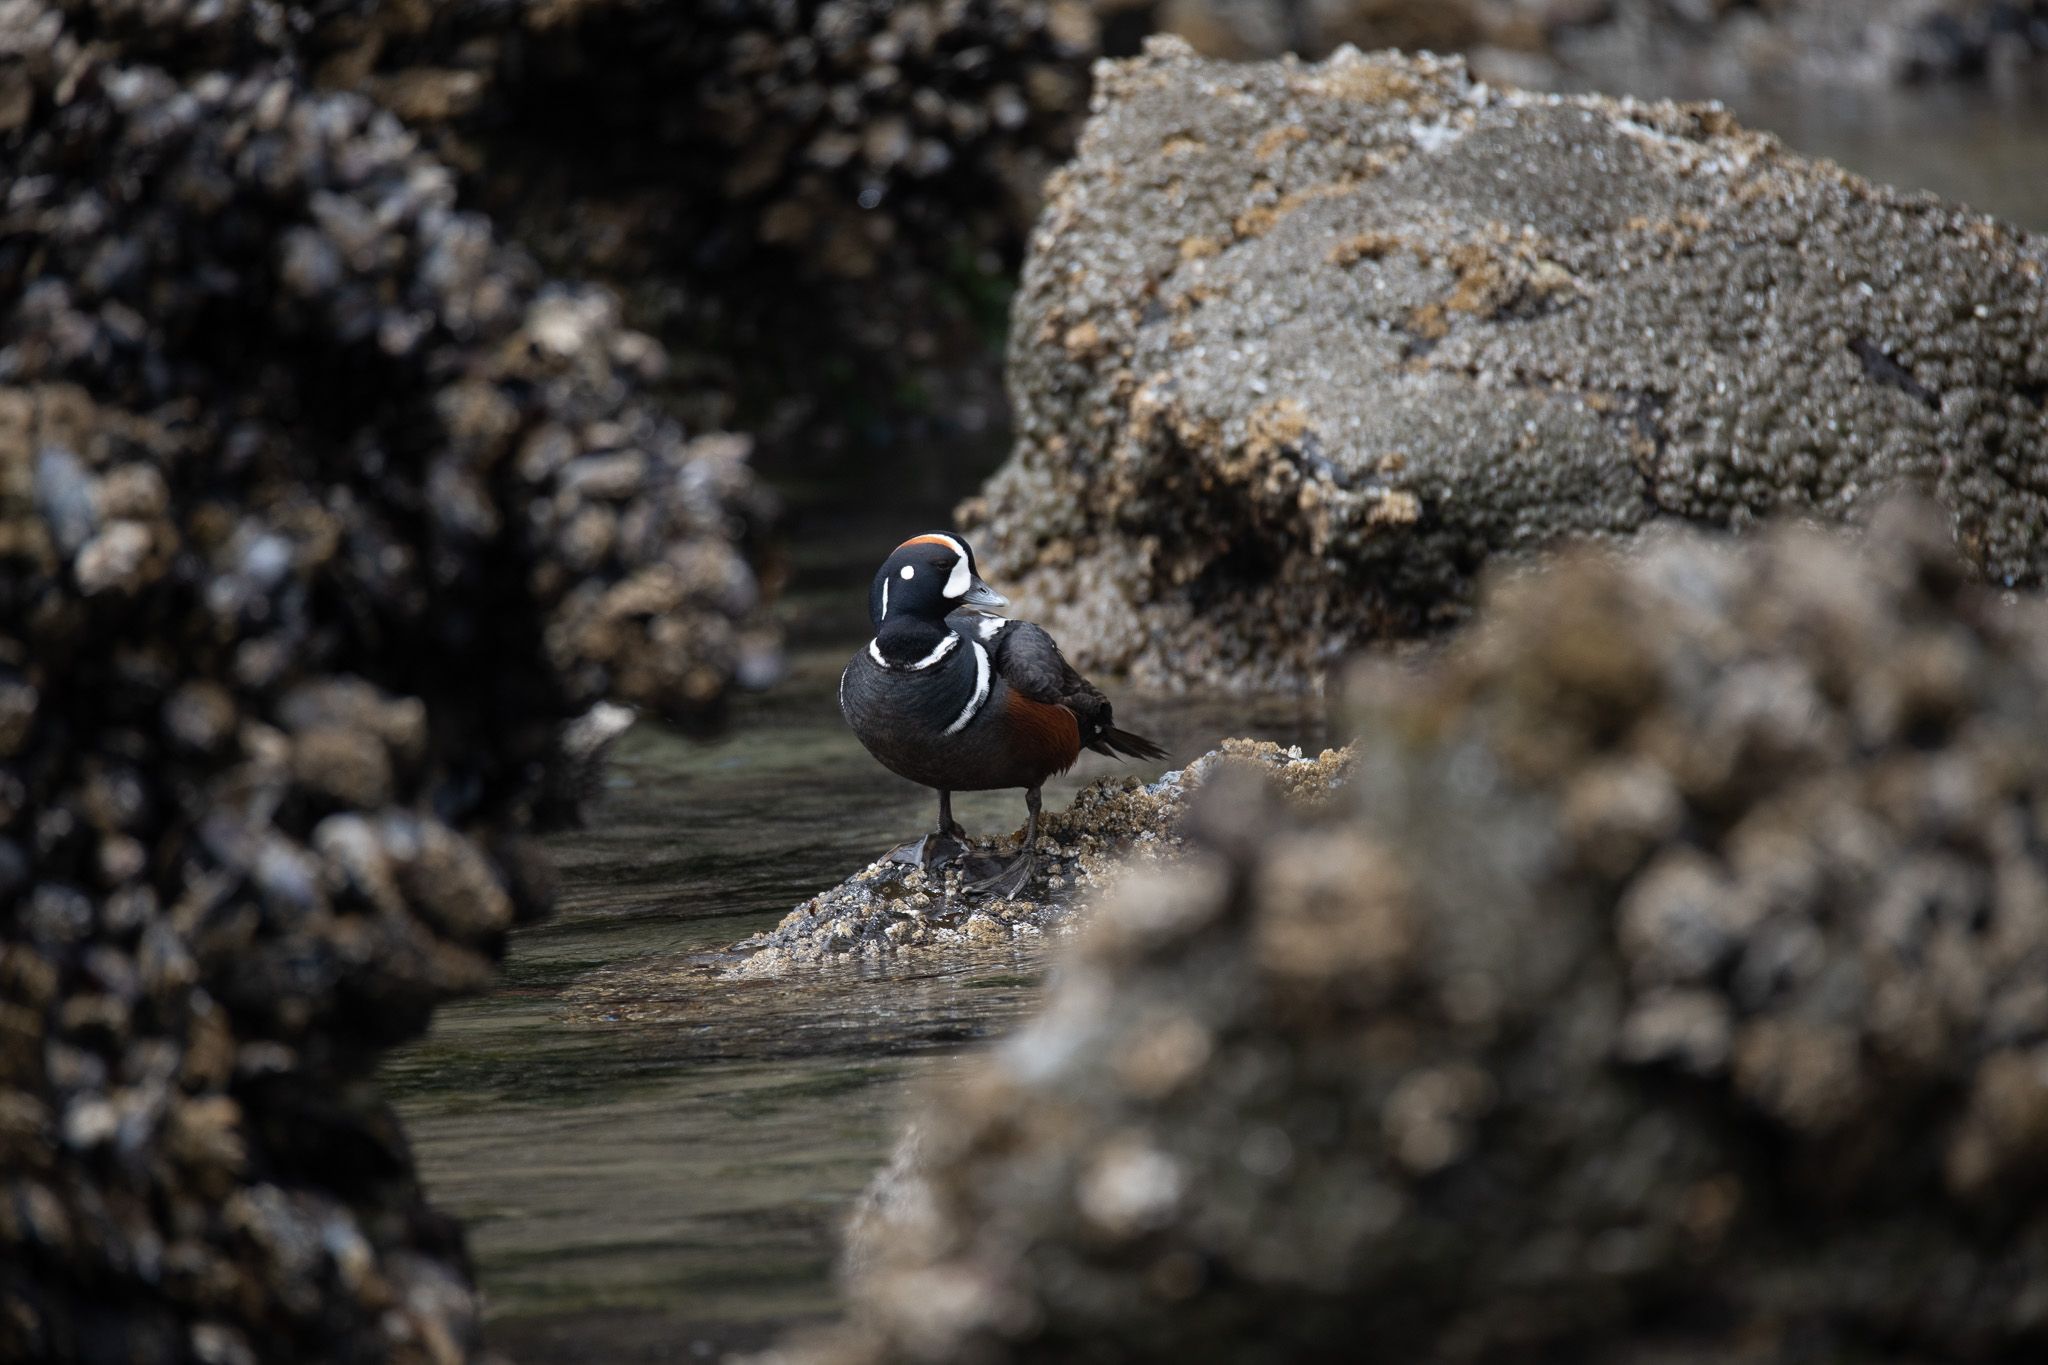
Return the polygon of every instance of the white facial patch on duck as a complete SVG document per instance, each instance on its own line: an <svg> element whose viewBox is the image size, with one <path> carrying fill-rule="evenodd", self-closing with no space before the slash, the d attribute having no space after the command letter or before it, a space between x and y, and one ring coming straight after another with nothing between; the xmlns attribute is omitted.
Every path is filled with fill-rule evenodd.
<svg viewBox="0 0 2048 1365"><path fill-rule="evenodd" d="M979 642L971 642L976 664L976 683L974 693L950 726L943 732L948 737L957 734L973 719L987 699L990 689L990 663L988 653ZM948 639L958 639L950 635Z"/></svg>
<svg viewBox="0 0 2048 1365"><path fill-rule="evenodd" d="M880 615L880 619L885 620L888 612L890 584L886 578L882 585Z"/></svg>
<svg viewBox="0 0 2048 1365"><path fill-rule="evenodd" d="M973 577L972 571L967 557L963 550L956 559L948 579L943 589L943 595L949 599L956 599L964 596L970 589Z"/></svg>
<svg viewBox="0 0 2048 1365"><path fill-rule="evenodd" d="M913 579L915 575L915 567L910 565L904 565L899 572L899 576L906 581Z"/></svg>
<svg viewBox="0 0 2048 1365"><path fill-rule="evenodd" d="M959 637L949 632L933 650L921 659L906 665L892 664L880 651L878 638L871 640L868 650L874 661L886 669L906 671L919 671L932 667L948 656L959 643Z"/></svg>

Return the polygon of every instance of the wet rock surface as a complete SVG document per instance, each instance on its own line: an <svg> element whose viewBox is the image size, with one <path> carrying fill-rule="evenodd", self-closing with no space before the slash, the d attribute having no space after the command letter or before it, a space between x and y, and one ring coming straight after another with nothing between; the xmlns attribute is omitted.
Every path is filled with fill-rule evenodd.
<svg viewBox="0 0 2048 1365"><path fill-rule="evenodd" d="M1937 519L1884 519L1864 545L1783 529L1746 548L1665 532L1633 557L1586 552L1492 592L1477 629L1420 670L1373 666L1354 691L1360 757L1342 798L1320 818L1258 802L1197 803L1189 855L1119 883L1063 966L1037 1019L931 1100L853 1230L852 1325L777 1358L833 1361L1350 1359L1361 1341L1393 1358L1447 1360L2018 1360L2048 1343L2040 1284L2048 1248L2041 1123L2048 1112L2048 839L2039 817L2048 788L2048 617L1965 582Z"/></svg>
<svg viewBox="0 0 2048 1365"><path fill-rule="evenodd" d="M276 5L52 5L0 4L0 133L10 174L0 225L0 1051L0 1357L131 1361L460 1360L479 1349L461 1233L421 1199L405 1139L367 1075L382 1051L421 1032L435 1003L485 986L511 926L548 908L552 875L532 831L573 813L591 755L618 727L607 696L700 730L717 724L728 690L775 667L756 569L766 503L747 473L743 438L687 430L648 399L663 357L603 292L552 279L456 202L455 176L361 94L315 91L306 69L306 15Z"/></svg>
<svg viewBox="0 0 2048 1365"><path fill-rule="evenodd" d="M1320 66L1213 64L1164 39L1143 59L1102 67L1095 112L1076 161L1055 178L1015 309L1010 380L1019 429L1014 456L961 515L988 568L1084 667L1127 672L1146 684L1251 688L1312 682L1331 659L1364 640L1422 633L1461 617L1484 563L1580 534L1626 536L1663 517L1739 526L1777 507L1852 519L1887 485L1913 485L1940 498L1972 563L1993 581L2036 583L2048 558L2048 342L2048 247L1977 215L1873 186L1738 127L1719 109L1503 92L1471 79L1459 61L1343 54Z"/></svg>
<svg viewBox="0 0 2048 1365"><path fill-rule="evenodd" d="M1350 751L1330 750L1314 756L1266 742L1234 740L1149 784L1130 778L1108 778L1083 788L1067 810L1042 814L1037 858L1031 878L1016 897L1004 898L972 890L962 866L971 862L983 875L1015 858L1023 835L975 841L959 863L931 870L884 858L794 909L773 929L732 945L731 953L744 956L725 971L739 978L771 977L802 967L883 958L913 949L997 948L1071 929L1081 899L1099 893L1131 867L1171 861L1184 845L1183 825L1190 800L1205 787L1247 772L1264 775L1303 809L1327 802L1344 786Z"/></svg>

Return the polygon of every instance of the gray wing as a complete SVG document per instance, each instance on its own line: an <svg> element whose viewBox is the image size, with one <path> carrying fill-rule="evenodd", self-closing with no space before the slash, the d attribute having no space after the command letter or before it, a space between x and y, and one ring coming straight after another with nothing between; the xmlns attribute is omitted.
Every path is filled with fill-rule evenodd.
<svg viewBox="0 0 2048 1365"><path fill-rule="evenodd" d="M1010 686L1033 700L1067 706L1080 722L1084 744L1090 741L1112 720L1112 707L1106 696L1071 667L1048 632L1030 622L1013 622L998 631L990 643L992 667Z"/></svg>
<svg viewBox="0 0 2048 1365"><path fill-rule="evenodd" d="M963 627L973 638L982 639L990 654L992 670L1012 688L1032 700L1065 706L1077 719L1082 745L1105 754L1152 758L1164 755L1152 742L1114 728L1112 704L1107 697L1069 664L1050 635L1042 627L1030 622L1006 621L999 624L985 620L974 627Z"/></svg>
<svg viewBox="0 0 2048 1365"><path fill-rule="evenodd" d="M1113 706L1106 696L1069 664L1048 632L1034 623L987 617L960 611L948 617L948 624L970 639L980 641L989 653L993 672L1016 691L1033 700L1067 707L1077 718L1082 745L1106 755L1158 759L1166 757L1166 751L1149 739L1117 728L1113 722Z"/></svg>

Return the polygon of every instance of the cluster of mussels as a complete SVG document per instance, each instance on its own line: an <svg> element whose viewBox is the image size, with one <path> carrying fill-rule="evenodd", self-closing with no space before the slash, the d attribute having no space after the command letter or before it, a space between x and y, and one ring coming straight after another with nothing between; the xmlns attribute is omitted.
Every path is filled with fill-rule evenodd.
<svg viewBox="0 0 2048 1365"><path fill-rule="evenodd" d="M462 175L465 192L547 263L617 285L633 323L667 338L717 417L803 430L813 457L846 433L840 408L884 409L894 417L994 423L1001 307L1047 172L1068 151L1085 102L1087 62L1096 49L1093 16L1079 0L708 0L683 6L632 0L480 0L457 6L345 6L319 27L323 80L365 90L424 134Z"/></svg>
<svg viewBox="0 0 2048 1365"><path fill-rule="evenodd" d="M855 1228L854 1327L790 1360L1330 1359L1354 1342L1394 1359L1642 1361L2032 1359L2048 1340L2048 995L2048 620L1967 583L1937 518L1879 523L1867 552L1809 531L1777 533L1736 549L1686 534L1626 556L1585 554L1492 593L1475 630L1421 669L1375 668L1351 694L1361 740L1349 798L1320 820L1240 791L1193 813L1199 848L1180 864L1119 882L1057 978L1038 1019L933 1099Z"/></svg>
<svg viewBox="0 0 2048 1365"><path fill-rule="evenodd" d="M457 177L372 99L320 88L306 70L314 18L359 6L6 2L0 21L0 448L0 1358L134 1360L461 1359L476 1350L474 1306L458 1232L422 1203L402 1135L366 1075L381 1050L420 1031L435 1003L485 984L509 926L547 908L551 879L532 832L573 804L577 766L562 736L601 737L611 716L569 724L606 697L708 727L730 687L773 669L776 647L760 613L764 505L735 436L690 434L645 396L663 377L660 348L623 327L608 295L556 281L456 202Z"/></svg>

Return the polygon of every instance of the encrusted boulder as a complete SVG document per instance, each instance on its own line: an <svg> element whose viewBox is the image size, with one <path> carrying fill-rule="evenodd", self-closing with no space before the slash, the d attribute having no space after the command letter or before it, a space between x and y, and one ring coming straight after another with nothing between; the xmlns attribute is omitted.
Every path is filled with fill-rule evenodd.
<svg viewBox="0 0 2048 1365"><path fill-rule="evenodd" d="M1460 61L1343 52L1324 63L1214 64L1162 39L1141 59L1104 66L1078 159L1055 177L1015 309L1010 380L1019 429L1013 457L961 514L988 566L1085 667L1126 672L1149 684L1251 687L1312 683L1335 657L1367 640L1418 634L1462 617L1483 564L1579 535L1626 537L1661 517L1738 526L1779 508L1852 519L1888 486L1911 486L1939 498L1974 569L1995 582L2033 584L2048 561L2048 245L1941 202L1878 188L1740 128L1719 108L1512 93L1473 80Z"/></svg>
<svg viewBox="0 0 2048 1365"><path fill-rule="evenodd" d="M1866 546L1787 529L1740 549L1685 531L1628 556L1586 552L1492 592L1474 632L1421 669L1376 665L1352 696L1360 750L1345 796L1321 818L1245 799L1196 807L1197 847L1175 865L1131 876L1099 907L1035 1021L932 1096L854 1230L850 1326L781 1358L837 1361L1420 1359L1641 1361L2019 1360L2048 1348L2048 877L2048 613L1967 583L1938 521L1882 520Z"/></svg>

